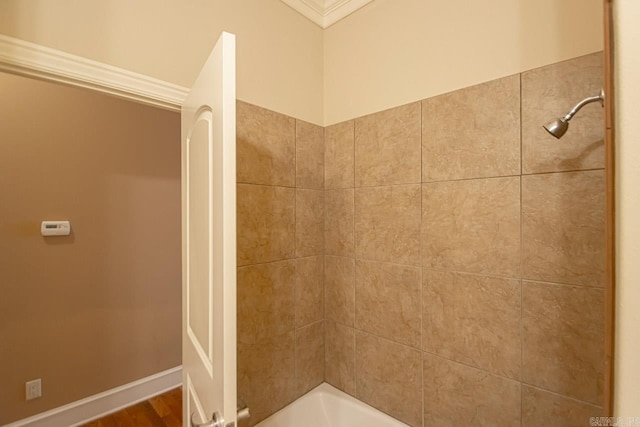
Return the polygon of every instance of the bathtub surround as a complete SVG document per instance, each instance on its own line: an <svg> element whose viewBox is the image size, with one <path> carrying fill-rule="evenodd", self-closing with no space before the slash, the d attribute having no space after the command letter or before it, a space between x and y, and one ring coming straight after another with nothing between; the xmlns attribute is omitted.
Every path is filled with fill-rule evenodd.
<svg viewBox="0 0 640 427"><path fill-rule="evenodd" d="M248 402L254 416L246 425L256 424L324 381L412 426L459 425L489 426L586 425L588 416L600 415L602 394L604 266L604 192L602 108L591 104L572 122L571 137L558 141L543 130L544 119L601 87L602 54L596 53L323 128L240 102L238 106L238 271L239 395Z"/></svg>
<svg viewBox="0 0 640 427"><path fill-rule="evenodd" d="M601 415L603 361L604 231L603 111L599 105L589 105L572 122L572 129L560 142L545 132L543 123L601 86L602 53L595 53L323 128L238 101L238 390L251 408L252 418L243 425L255 425L324 381L410 425L424 427L443 425L496 426L587 425L587 416Z"/></svg>
<svg viewBox="0 0 640 427"><path fill-rule="evenodd" d="M602 54L596 53L504 78L327 127L325 131L325 262L326 382L413 426L463 425L486 426L588 425L588 416L601 415L604 323L604 214L603 109L598 105L589 105L573 120L570 132L560 141L547 134L541 125L587 95L598 92L602 84Z"/></svg>
<svg viewBox="0 0 640 427"><path fill-rule="evenodd" d="M325 377L324 356L325 351L323 262L324 244L324 128L239 101L237 107L238 190L237 194L238 240L238 394L249 406L253 417L240 425L253 425L290 403L324 381Z"/></svg>

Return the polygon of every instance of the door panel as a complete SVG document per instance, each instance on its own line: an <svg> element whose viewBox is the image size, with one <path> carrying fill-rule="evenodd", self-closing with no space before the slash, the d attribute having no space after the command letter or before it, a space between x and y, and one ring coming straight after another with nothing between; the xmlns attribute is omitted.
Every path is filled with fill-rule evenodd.
<svg viewBox="0 0 640 427"><path fill-rule="evenodd" d="M186 139L187 203L187 253L186 260L187 278L186 282L187 290L187 334L208 372L212 376L213 364L212 350L213 333L210 315L213 311L213 281L211 275L211 257L212 233L210 227L210 195L211 189L207 182L200 185L190 185L203 176L208 176L210 167L209 160L212 151L210 133L212 124L210 111L205 111L200 117L196 117L191 133Z"/></svg>
<svg viewBox="0 0 640 427"><path fill-rule="evenodd" d="M188 427L193 413L196 424L210 421L216 411L225 419L224 426L233 426L236 420L236 227L235 52L235 36L223 32L183 105L182 114L182 180L183 290L183 391L183 424Z"/></svg>

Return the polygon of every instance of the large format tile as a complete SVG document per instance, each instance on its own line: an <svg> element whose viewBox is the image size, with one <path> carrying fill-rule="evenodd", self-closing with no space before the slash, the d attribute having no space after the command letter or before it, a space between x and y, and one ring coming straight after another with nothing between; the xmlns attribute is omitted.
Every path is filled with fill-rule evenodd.
<svg viewBox="0 0 640 427"><path fill-rule="evenodd" d="M355 119L355 179L356 187L417 183L421 181L421 104L417 102Z"/></svg>
<svg viewBox="0 0 640 427"><path fill-rule="evenodd" d="M354 189L338 189L334 190L325 190L325 254L329 255L348 256L355 256L354 231Z"/></svg>
<svg viewBox="0 0 640 427"><path fill-rule="evenodd" d="M324 289L323 256L314 256L316 257L300 258L296 260L295 310L295 323L296 327L300 327L315 322L324 318Z"/></svg>
<svg viewBox="0 0 640 427"><path fill-rule="evenodd" d="M523 385L522 396L522 427L537 427L541 426L554 427L588 427L593 425L590 421L590 417L595 417L604 416L602 408L542 390Z"/></svg>
<svg viewBox="0 0 640 427"><path fill-rule="evenodd" d="M520 427L521 403L521 386L519 382L496 376L481 370L463 365L430 354L424 353L424 426L434 426L497 427Z"/></svg>
<svg viewBox="0 0 640 427"><path fill-rule="evenodd" d="M523 381L536 386L568 396L597 404L601 402L603 390L604 336L604 291L600 289L523 281Z"/></svg>
<svg viewBox="0 0 640 427"><path fill-rule="evenodd" d="M520 75L514 75L463 89L447 94L427 99L422 102L422 182L515 175L520 174Z"/></svg>
<svg viewBox="0 0 640 427"><path fill-rule="evenodd" d="M254 343L263 339L285 333L294 329L295 308L294 303L295 269L295 260L248 266L239 268L237 273L238 325L238 341L245 343Z"/></svg>
<svg viewBox="0 0 640 427"><path fill-rule="evenodd" d="M355 322L356 328L415 348L420 348L421 336L421 267L415 267L357 260L356 265L356 313Z"/></svg>
<svg viewBox="0 0 640 427"><path fill-rule="evenodd" d="M296 159L295 163L296 171L296 186L300 188L324 189L324 130L322 127L302 121L296 120Z"/></svg>
<svg viewBox="0 0 640 427"><path fill-rule="evenodd" d="M422 392L422 373L421 352L417 350L361 332L356 331L356 397L365 402L412 426L422 426L421 402Z"/></svg>
<svg viewBox="0 0 640 427"><path fill-rule="evenodd" d="M605 184L604 171L584 171L579 172L523 176L522 181L522 205L523 277L528 279L593 286L605 286Z"/></svg>
<svg viewBox="0 0 640 427"><path fill-rule="evenodd" d="M293 401L296 396L295 365L295 331L291 332L253 344L238 343L238 396L242 397L251 408L251 417L246 426L252 426Z"/></svg>
<svg viewBox="0 0 640 427"><path fill-rule="evenodd" d="M518 380L520 379L521 345L520 335L521 299L521 286L519 280L490 277L425 269L424 274L423 311L423 349L450 359Z"/></svg>
<svg viewBox="0 0 640 427"><path fill-rule="evenodd" d="M355 196L355 242L357 258L406 264L420 264L420 251L421 193L420 184L410 185L367 188L356 189Z"/></svg>
<svg viewBox="0 0 640 427"><path fill-rule="evenodd" d="M295 254L295 189L278 187L238 184L237 189L237 242L238 262L239 266L293 258Z"/></svg>
<svg viewBox="0 0 640 427"><path fill-rule="evenodd" d="M355 396L355 329L329 320L325 320L325 338L326 352L325 365L326 381L333 386L342 390L347 393Z"/></svg>
<svg viewBox="0 0 640 427"><path fill-rule="evenodd" d="M301 257L324 254L324 190L296 189L296 256Z"/></svg>
<svg viewBox="0 0 640 427"><path fill-rule="evenodd" d="M325 318L350 326L354 327L355 307L355 260L352 258L348 258L329 256L324 256L325 307Z"/></svg>
<svg viewBox="0 0 640 427"><path fill-rule="evenodd" d="M578 102L587 97L598 95L603 85L603 53L595 53L533 70L522 74L522 138L523 174L600 168L604 167L604 110L598 102L585 106L570 122L569 131L559 140L547 133L542 126L567 114Z"/></svg>
<svg viewBox="0 0 640 427"><path fill-rule="evenodd" d="M325 189L350 188L354 187L354 173L355 168L354 159L354 120L339 123L325 128Z"/></svg>
<svg viewBox="0 0 640 427"><path fill-rule="evenodd" d="M297 396L301 396L313 388L325 381L325 343L324 322L320 321L296 330L295 364Z"/></svg>
<svg viewBox="0 0 640 427"><path fill-rule="evenodd" d="M424 267L472 272L512 277L520 277L520 177L515 177L496 178L423 184L422 220L422 250Z"/></svg>
<svg viewBox="0 0 640 427"><path fill-rule="evenodd" d="M285 186L295 187L295 120L284 115L240 101L237 101L237 179L239 183L244 183Z"/></svg>

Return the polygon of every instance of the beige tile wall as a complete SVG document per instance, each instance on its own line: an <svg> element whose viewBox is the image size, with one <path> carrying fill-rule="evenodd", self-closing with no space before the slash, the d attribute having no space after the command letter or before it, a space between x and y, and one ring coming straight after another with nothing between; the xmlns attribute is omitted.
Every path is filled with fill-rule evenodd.
<svg viewBox="0 0 640 427"><path fill-rule="evenodd" d="M598 53L479 85L325 128L324 256L326 381L412 426L588 426L589 416L600 415L603 364L604 208L603 115L600 105L588 105L572 122L567 135L559 141L544 132L541 125L565 113L582 98L596 94L601 86L602 55Z"/></svg>
<svg viewBox="0 0 640 427"><path fill-rule="evenodd" d="M604 265L604 175L601 107L589 106L571 122L570 132L560 141L546 134L540 125L564 113L582 98L598 92L602 72L602 54L594 54L337 124L325 129L238 101L238 389L252 410L251 426L325 381L413 426L535 426L587 426L589 416L599 415L602 396Z"/></svg>
<svg viewBox="0 0 640 427"><path fill-rule="evenodd" d="M238 289L238 393L249 405L253 417L240 426L252 426L288 404L325 380L324 247L324 129L274 112L239 101L237 105L237 145Z"/></svg>

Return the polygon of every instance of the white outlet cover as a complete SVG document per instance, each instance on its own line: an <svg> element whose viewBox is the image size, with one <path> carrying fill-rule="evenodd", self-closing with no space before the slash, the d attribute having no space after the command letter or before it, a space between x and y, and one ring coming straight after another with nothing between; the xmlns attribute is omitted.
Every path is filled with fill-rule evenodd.
<svg viewBox="0 0 640 427"><path fill-rule="evenodd" d="M42 392L41 379L38 379L26 382L26 400L29 400L37 398L42 396Z"/></svg>

